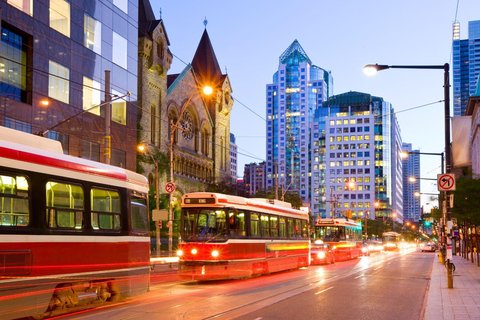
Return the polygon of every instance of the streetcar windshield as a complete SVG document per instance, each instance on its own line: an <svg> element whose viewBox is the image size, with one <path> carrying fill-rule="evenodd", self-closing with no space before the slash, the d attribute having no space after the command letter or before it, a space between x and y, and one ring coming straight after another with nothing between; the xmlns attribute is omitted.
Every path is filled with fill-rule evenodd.
<svg viewBox="0 0 480 320"><path fill-rule="evenodd" d="M210 242L223 241L227 240L226 217L226 213L223 209L213 208L187 208L182 210L180 233L184 241L206 241Z"/></svg>
<svg viewBox="0 0 480 320"><path fill-rule="evenodd" d="M345 233L345 228L343 227L331 226L322 226L318 227L318 225L315 229L315 240L322 240L328 242L333 242L342 241L346 240Z"/></svg>

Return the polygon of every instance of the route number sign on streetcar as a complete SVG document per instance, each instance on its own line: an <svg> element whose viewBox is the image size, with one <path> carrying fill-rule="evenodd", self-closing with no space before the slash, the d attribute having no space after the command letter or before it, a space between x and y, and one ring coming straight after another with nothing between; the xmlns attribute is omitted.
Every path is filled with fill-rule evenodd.
<svg viewBox="0 0 480 320"><path fill-rule="evenodd" d="M173 193L175 190L175 184L172 182L168 182L167 184L166 182L165 189L167 193Z"/></svg>
<svg viewBox="0 0 480 320"><path fill-rule="evenodd" d="M454 174L441 174L437 175L437 182L438 190L441 191L452 191L456 190L456 187L455 178Z"/></svg>

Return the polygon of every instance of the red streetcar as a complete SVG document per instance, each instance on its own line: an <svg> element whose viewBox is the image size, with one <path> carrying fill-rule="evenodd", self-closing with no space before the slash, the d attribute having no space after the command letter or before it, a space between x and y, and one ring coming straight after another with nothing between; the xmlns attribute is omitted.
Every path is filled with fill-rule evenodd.
<svg viewBox="0 0 480 320"><path fill-rule="evenodd" d="M266 199L251 199L215 193L192 193L183 195L180 233L181 239L178 252L180 273L183 277L195 280L208 280L241 278L308 266L309 260L308 214L299 210L292 209L290 204L275 200L275 205Z"/></svg>
<svg viewBox="0 0 480 320"><path fill-rule="evenodd" d="M32 316L38 319L100 305L115 301L122 297L145 292L149 289L150 243L147 199L148 185L146 178L141 175L116 167L75 157L64 155L60 142L6 128L0 126L0 319Z"/></svg>
<svg viewBox="0 0 480 320"><path fill-rule="evenodd" d="M312 236L314 241L317 240L321 240L325 243L327 243L332 247L335 254L335 261L347 260L357 258L362 255L363 242L362 241L362 228L361 224L348 219L318 219Z"/></svg>

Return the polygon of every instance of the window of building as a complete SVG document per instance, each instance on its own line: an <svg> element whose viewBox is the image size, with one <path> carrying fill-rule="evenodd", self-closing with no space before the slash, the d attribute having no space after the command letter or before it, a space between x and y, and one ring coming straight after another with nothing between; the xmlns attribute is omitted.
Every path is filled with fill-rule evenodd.
<svg viewBox="0 0 480 320"><path fill-rule="evenodd" d="M33 16L33 0L7 0L7 3L18 8L18 9L23 11L31 16Z"/></svg>
<svg viewBox="0 0 480 320"><path fill-rule="evenodd" d="M84 45L89 49L100 55L101 53L101 23L93 18L86 14L84 16Z"/></svg>
<svg viewBox="0 0 480 320"><path fill-rule="evenodd" d="M49 61L49 97L63 102L69 104L69 76L70 70L63 66L52 61Z"/></svg>
<svg viewBox="0 0 480 320"><path fill-rule="evenodd" d="M50 27L63 34L68 37L70 37L70 3L64 0L50 0Z"/></svg>
<svg viewBox="0 0 480 320"><path fill-rule="evenodd" d="M126 152L121 150L115 149L111 149L111 165L118 166L118 167L125 168L126 166Z"/></svg>
<svg viewBox="0 0 480 320"><path fill-rule="evenodd" d="M82 141L82 158L91 160L96 161L100 161L100 146L99 144L88 141Z"/></svg>
<svg viewBox="0 0 480 320"><path fill-rule="evenodd" d="M113 0L113 4L124 12L127 13L128 13L128 0Z"/></svg>
<svg viewBox="0 0 480 320"><path fill-rule="evenodd" d="M118 99L114 101L113 101L111 105L112 107L111 113L111 117L112 121L116 122L123 125L126 125L126 101L122 99ZM112 92L113 94L118 96L122 96L123 95L113 89Z"/></svg>
<svg viewBox="0 0 480 320"><path fill-rule="evenodd" d="M112 61L118 65L125 69L127 68L127 40L115 32L113 32L113 38L112 57Z"/></svg>
<svg viewBox="0 0 480 320"><path fill-rule="evenodd" d="M26 66L27 62L27 38L10 30L10 29L4 27L1 28L0 63L0 90L1 94L18 101L26 102L27 94L26 95L27 85L27 70Z"/></svg>
<svg viewBox="0 0 480 320"><path fill-rule="evenodd" d="M91 108L97 106L101 103L101 92L100 83L96 81L84 76L83 79L83 110L89 110L92 114L100 115L101 107Z"/></svg>
<svg viewBox="0 0 480 320"><path fill-rule="evenodd" d="M62 144L63 153L66 154L70 153L69 152L69 136L65 134L53 130L49 130L47 134L47 138L58 141Z"/></svg>

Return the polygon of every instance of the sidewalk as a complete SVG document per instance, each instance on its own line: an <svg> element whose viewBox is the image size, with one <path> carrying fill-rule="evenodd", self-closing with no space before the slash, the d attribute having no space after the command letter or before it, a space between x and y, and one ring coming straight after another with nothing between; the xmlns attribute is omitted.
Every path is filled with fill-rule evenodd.
<svg viewBox="0 0 480 320"><path fill-rule="evenodd" d="M448 289L447 278L447 271L444 265L438 262L438 252L434 259L428 295L426 310L425 309L424 320L443 320L464 319L480 319L480 267L473 263L459 256L453 256L453 262L456 267L453 277L453 289Z"/></svg>

